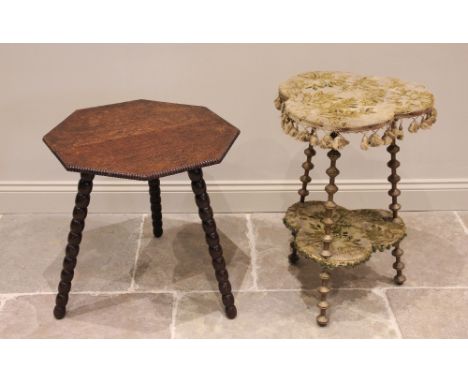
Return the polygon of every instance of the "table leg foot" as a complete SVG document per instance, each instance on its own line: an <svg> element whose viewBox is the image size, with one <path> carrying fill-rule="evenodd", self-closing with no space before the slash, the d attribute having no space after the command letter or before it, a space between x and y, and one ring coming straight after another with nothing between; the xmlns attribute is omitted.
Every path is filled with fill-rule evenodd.
<svg viewBox="0 0 468 382"><path fill-rule="evenodd" d="M327 315L327 311L329 307L329 303L327 301L327 296L330 291L328 284L330 279L330 273L323 268L320 274L321 285L318 289L320 296L320 301L317 305L320 310L319 314L317 317L317 324L322 327L327 325L329 321Z"/></svg>
<svg viewBox="0 0 468 382"><path fill-rule="evenodd" d="M218 283L219 290L222 296L222 301L225 307L226 316L231 319L235 318L237 314L237 310L234 303L234 298L231 288L222 249L217 231L216 224L214 219L209 197L207 193L206 186L201 169L189 170L188 174L191 181L192 189L195 195L195 200L199 210L199 215L202 222L202 226L205 233L205 238L209 248L209 252L212 258L212 263Z"/></svg>
<svg viewBox="0 0 468 382"><path fill-rule="evenodd" d="M289 256L288 257L289 263L292 265L296 265L299 260L299 256L297 255L297 251L295 245L295 238L296 234L294 233L291 235L293 236L291 242L290 241L291 252Z"/></svg>
<svg viewBox="0 0 468 382"><path fill-rule="evenodd" d="M154 179L149 181L149 187L150 199L152 215L153 235L157 238L161 237L163 233L162 212L161 200L160 183L160 179Z"/></svg>
<svg viewBox="0 0 468 382"><path fill-rule="evenodd" d="M403 270L405 266L403 262L402 263L401 258L404 253L403 249L400 248L400 243L397 243L394 248L391 255L395 257L395 262L393 263L393 267L396 271L397 274L395 275L393 279L396 285L403 285L406 280L406 278L403 274Z"/></svg>
<svg viewBox="0 0 468 382"><path fill-rule="evenodd" d="M76 264L82 238L82 234L85 224L85 219L87 215L87 208L89 204L91 191L92 191L94 175L82 173L81 178L78 184L78 192L75 201L75 206L73 212L73 218L70 225L70 232L68 236L68 243L65 252L66 254L63 262L63 266L61 274L61 280L58 286L58 293L56 297L56 304L53 312L55 319L62 319L66 313L66 306L68 302L71 285L74 275L74 271Z"/></svg>

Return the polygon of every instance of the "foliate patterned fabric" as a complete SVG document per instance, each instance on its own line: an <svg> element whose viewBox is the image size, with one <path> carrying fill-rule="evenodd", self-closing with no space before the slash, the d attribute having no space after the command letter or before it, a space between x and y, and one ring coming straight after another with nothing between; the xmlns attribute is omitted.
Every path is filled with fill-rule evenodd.
<svg viewBox="0 0 468 382"><path fill-rule="evenodd" d="M395 139L403 139L405 126L411 132L429 128L436 120L436 110L434 106L434 96L423 86L402 81L394 78L356 75L351 73L341 72L316 71L296 75L280 85L279 94L274 105L281 111L283 131L301 141L309 141L313 146L318 145L323 148L332 148L339 149L349 144L342 134L350 132L363 134L361 148L365 149L390 143ZM322 131L323 135L319 138L318 131Z"/></svg>
<svg viewBox="0 0 468 382"><path fill-rule="evenodd" d="M294 245L298 254L311 259L328 268L355 266L368 260L373 252L388 249L404 238L406 234L405 226L402 220L392 221L391 212L384 210L372 210L368 209L348 210L339 206L334 210L332 218L334 222L332 230L333 239L331 243L331 257L325 258L320 255L323 249L324 225L323 221L325 214L324 202L316 201L302 203L300 202L289 207L283 220L285 225L294 233Z"/></svg>

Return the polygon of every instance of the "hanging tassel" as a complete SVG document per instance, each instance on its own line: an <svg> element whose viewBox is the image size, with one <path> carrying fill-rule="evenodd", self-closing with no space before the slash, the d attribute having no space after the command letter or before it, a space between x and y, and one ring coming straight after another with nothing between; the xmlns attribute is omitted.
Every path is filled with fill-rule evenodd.
<svg viewBox="0 0 468 382"><path fill-rule="evenodd" d="M394 138L395 138L394 134L392 133L390 129L389 129L383 134L382 139L385 145L388 145L392 143Z"/></svg>
<svg viewBox="0 0 468 382"><path fill-rule="evenodd" d="M275 108L278 110L282 109L281 108L282 102L280 97L278 96L274 101Z"/></svg>
<svg viewBox="0 0 468 382"><path fill-rule="evenodd" d="M301 141L304 142L308 142L310 138L310 133L308 131L304 130L303 131L299 131L299 132L296 138Z"/></svg>
<svg viewBox="0 0 468 382"><path fill-rule="evenodd" d="M426 128L428 128L434 124L436 122L437 118L437 113L436 109L434 109L427 115L427 119L425 120Z"/></svg>
<svg viewBox="0 0 468 382"><path fill-rule="evenodd" d="M395 135L398 140L403 140L404 136L403 123L401 120L398 129L395 129L394 132Z"/></svg>
<svg viewBox="0 0 468 382"><path fill-rule="evenodd" d="M320 147L323 148L332 148L333 143L333 139L330 134L327 134L323 136L320 142Z"/></svg>
<svg viewBox="0 0 468 382"><path fill-rule="evenodd" d="M282 113L281 116L281 123L284 130L285 123L286 125L289 121L289 117L286 114Z"/></svg>
<svg viewBox="0 0 468 382"><path fill-rule="evenodd" d="M386 130L383 137L381 138L384 138L384 136L387 136L391 138L391 139L395 139L397 135L396 130L399 130L393 126L390 127Z"/></svg>
<svg viewBox="0 0 468 382"><path fill-rule="evenodd" d="M291 137L296 138L298 136L299 132L297 128L292 125L292 127L288 133Z"/></svg>
<svg viewBox="0 0 468 382"><path fill-rule="evenodd" d="M420 124L416 121L418 120L413 120L410 124L408 128L408 130L410 133L414 133L417 132L420 127Z"/></svg>
<svg viewBox="0 0 468 382"><path fill-rule="evenodd" d="M349 141L342 136L340 134L333 139L332 147L336 150L338 150L344 147L349 144Z"/></svg>
<svg viewBox="0 0 468 382"><path fill-rule="evenodd" d="M421 129L426 130L424 129L429 129L431 126L425 122L424 122L420 124L419 127Z"/></svg>
<svg viewBox="0 0 468 382"><path fill-rule="evenodd" d="M314 130L316 129L312 130L309 140L310 145L315 146L319 144L319 138L318 138L316 130Z"/></svg>
<svg viewBox="0 0 468 382"><path fill-rule="evenodd" d="M366 150L368 150L369 146L369 143L367 135L364 134L362 138L361 143L360 145L361 149Z"/></svg>
<svg viewBox="0 0 468 382"><path fill-rule="evenodd" d="M375 131L369 138L369 145L373 147L376 147L384 144L384 142L380 136Z"/></svg>
<svg viewBox="0 0 468 382"><path fill-rule="evenodd" d="M430 128L430 124L428 123L429 119L429 116L427 115L423 115L421 118L421 120L419 126L420 129L425 129Z"/></svg>
<svg viewBox="0 0 468 382"><path fill-rule="evenodd" d="M296 129L297 130L294 126L293 121L288 118L286 118L283 123L283 129L287 134L291 135L291 131Z"/></svg>

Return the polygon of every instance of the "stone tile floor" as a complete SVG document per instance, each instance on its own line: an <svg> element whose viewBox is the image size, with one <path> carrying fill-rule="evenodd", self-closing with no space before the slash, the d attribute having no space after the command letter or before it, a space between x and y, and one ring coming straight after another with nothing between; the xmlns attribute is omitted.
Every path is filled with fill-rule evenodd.
<svg viewBox="0 0 468 382"><path fill-rule="evenodd" d="M239 313L234 321L225 318L200 223L197 215L164 215L164 237L157 239L152 237L150 216L146 215L89 215L87 221L66 318L58 321L53 318L52 311L69 223L69 215L0 215L0 338L468 338L468 212L402 212L408 227L408 236L403 243L407 282L401 288L392 284L392 257L389 252L376 253L368 263L354 269L340 269L332 272L331 319L328 327L320 328L315 324L319 267L306 259L301 259L297 266L288 266L289 233L282 223L282 214L251 214L217 215L216 217Z"/></svg>

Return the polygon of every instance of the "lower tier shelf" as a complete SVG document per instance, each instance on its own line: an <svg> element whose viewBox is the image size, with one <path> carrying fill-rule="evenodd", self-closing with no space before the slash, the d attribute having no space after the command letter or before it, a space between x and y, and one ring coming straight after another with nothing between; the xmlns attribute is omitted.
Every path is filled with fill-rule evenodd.
<svg viewBox="0 0 468 382"><path fill-rule="evenodd" d="M333 211L332 219L334 223L332 227L332 233L333 239L330 246L331 257L325 258L321 256L323 244L324 228L323 220L325 213L324 202L318 201L299 202L289 207L283 220L285 225L292 231L294 239L294 245L298 254L311 259L328 268L355 266L368 260L374 251L389 249L406 236L406 230L404 222L400 219L393 221L391 211L370 209L349 210L339 206Z"/></svg>

